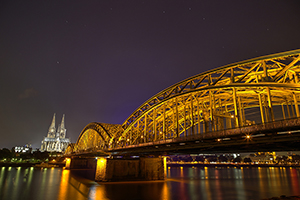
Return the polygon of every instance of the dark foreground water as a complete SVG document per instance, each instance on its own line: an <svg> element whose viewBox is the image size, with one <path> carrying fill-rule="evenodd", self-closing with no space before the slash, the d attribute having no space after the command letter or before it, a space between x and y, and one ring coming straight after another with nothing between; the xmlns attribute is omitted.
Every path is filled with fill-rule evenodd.
<svg viewBox="0 0 300 200"><path fill-rule="evenodd" d="M43 169L29 168L2 167L0 170L0 200L47 200L64 199L73 200L96 199L104 200L107 199L143 199L166 200L170 199L183 200L190 199L197 200L201 199L206 200L232 200L236 199L241 200L257 200L276 196L285 195L289 196L294 195L300 195L300 168L291 168L287 167L277 168L211 168L173 167L167 170L168 177L165 181L108 183L97 183L77 176L68 170L64 170L60 168Z"/></svg>

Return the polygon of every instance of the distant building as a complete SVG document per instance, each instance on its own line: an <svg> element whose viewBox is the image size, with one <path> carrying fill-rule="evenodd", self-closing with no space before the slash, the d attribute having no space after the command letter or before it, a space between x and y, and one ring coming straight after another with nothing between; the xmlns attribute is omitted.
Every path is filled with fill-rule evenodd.
<svg viewBox="0 0 300 200"><path fill-rule="evenodd" d="M32 149L31 145L26 144L25 146L17 146L13 148L13 151L16 153L31 153Z"/></svg>
<svg viewBox="0 0 300 200"><path fill-rule="evenodd" d="M54 114L51 125L50 126L48 132L47 137L44 137L44 139L41 143L41 151L56 152L64 152L70 142L70 138L66 138L66 130L64 122L64 119L65 115L63 115L61 124L58 125L58 129L56 131L55 122L55 114Z"/></svg>

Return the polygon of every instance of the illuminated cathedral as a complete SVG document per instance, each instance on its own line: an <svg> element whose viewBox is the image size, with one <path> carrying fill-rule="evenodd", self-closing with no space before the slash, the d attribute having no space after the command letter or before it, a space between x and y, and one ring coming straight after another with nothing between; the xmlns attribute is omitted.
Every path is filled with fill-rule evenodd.
<svg viewBox="0 0 300 200"><path fill-rule="evenodd" d="M64 120L65 115L63 115L62 119L61 124L59 124L57 129L56 131L55 122L55 114L54 114L50 128L49 126L47 137L44 137L44 139L41 143L41 151L56 152L64 152L70 142L70 138L66 138L66 130Z"/></svg>

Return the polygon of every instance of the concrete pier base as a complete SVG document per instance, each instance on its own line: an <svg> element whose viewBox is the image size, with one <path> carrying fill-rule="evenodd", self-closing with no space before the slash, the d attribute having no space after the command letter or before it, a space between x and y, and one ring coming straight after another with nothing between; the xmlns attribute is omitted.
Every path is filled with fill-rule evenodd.
<svg viewBox="0 0 300 200"><path fill-rule="evenodd" d="M142 157L138 159L117 159L98 157L96 158L71 158L73 159L68 158L66 162L66 169L91 169L95 170L95 181L123 181L146 180L163 180L166 175L166 159L162 157L153 157L155 158Z"/></svg>
<svg viewBox="0 0 300 200"><path fill-rule="evenodd" d="M94 169L96 165L96 162L98 162L94 159L96 158L67 158L65 166L65 169Z"/></svg>
<svg viewBox="0 0 300 200"><path fill-rule="evenodd" d="M98 158L95 177L95 181L116 181L139 180L162 180L165 178L164 159L161 157L157 158L141 158L132 160L128 159L129 160L123 159L112 159Z"/></svg>
<svg viewBox="0 0 300 200"><path fill-rule="evenodd" d="M139 165L140 171L140 177L146 180L163 180L165 177L165 167L167 166L163 163L167 161L163 158L161 157L157 158L140 158L140 163L139 161L140 167Z"/></svg>

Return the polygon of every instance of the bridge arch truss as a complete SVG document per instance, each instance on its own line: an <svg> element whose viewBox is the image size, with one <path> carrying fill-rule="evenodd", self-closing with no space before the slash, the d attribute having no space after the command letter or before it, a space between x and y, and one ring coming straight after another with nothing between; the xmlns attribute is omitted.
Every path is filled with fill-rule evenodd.
<svg viewBox="0 0 300 200"><path fill-rule="evenodd" d="M124 131L119 137L114 139L115 145L117 147L125 146L171 139L193 135L205 134L210 132L247 126L254 124L271 122L277 120L300 117L298 104L300 100L299 98L300 86L299 80L300 72L300 50L285 52L256 58L228 65L199 74L182 81L160 92L152 97L144 103L129 116L122 125Z"/></svg>
<svg viewBox="0 0 300 200"><path fill-rule="evenodd" d="M92 122L87 125L82 131L79 136L76 143L74 144L70 144L67 148L65 154L80 153L95 152L103 150L103 149L114 148L117 143L113 141L120 137L123 131L122 126L119 124L112 124L102 123Z"/></svg>

